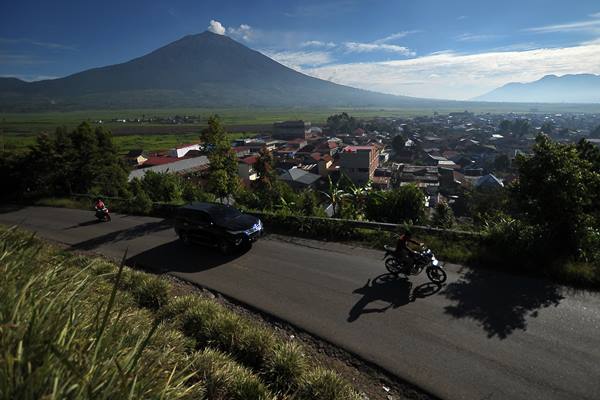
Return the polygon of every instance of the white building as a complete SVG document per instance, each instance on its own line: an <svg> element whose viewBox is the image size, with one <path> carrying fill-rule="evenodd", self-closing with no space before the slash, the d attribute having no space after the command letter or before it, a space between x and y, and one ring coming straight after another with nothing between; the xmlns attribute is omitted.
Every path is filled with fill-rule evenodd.
<svg viewBox="0 0 600 400"><path fill-rule="evenodd" d="M201 150L201 148L199 144L190 144L179 147L173 148L169 150L169 156L174 157L181 158L185 156L189 151L194 150Z"/></svg>

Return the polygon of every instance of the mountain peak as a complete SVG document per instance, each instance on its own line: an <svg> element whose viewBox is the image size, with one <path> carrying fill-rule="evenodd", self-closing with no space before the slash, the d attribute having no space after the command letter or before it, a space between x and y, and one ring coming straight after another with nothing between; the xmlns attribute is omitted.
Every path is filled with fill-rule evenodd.
<svg viewBox="0 0 600 400"><path fill-rule="evenodd" d="M58 79L19 84L6 81L6 90L0 84L0 109L64 109L68 103L70 109L101 108L208 107L266 106L270 107L305 106L397 106L418 101L405 97L381 94L336 84L305 75L287 67L227 36L207 31L185 36L148 54L121 64L96 68Z"/></svg>
<svg viewBox="0 0 600 400"><path fill-rule="evenodd" d="M510 83L472 100L479 101L543 103L600 103L600 75L588 74L570 74L559 76L553 74L549 74L534 82L522 83Z"/></svg>

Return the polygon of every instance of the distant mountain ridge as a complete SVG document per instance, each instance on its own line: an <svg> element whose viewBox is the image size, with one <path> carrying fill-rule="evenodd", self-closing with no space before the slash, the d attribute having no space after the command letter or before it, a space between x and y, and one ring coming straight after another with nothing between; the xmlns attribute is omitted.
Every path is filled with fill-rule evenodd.
<svg viewBox="0 0 600 400"><path fill-rule="evenodd" d="M536 81L528 83L509 83L488 93L473 99L475 101L508 102L543 103L600 103L600 75L588 74L572 74L563 76L547 75Z"/></svg>
<svg viewBox="0 0 600 400"><path fill-rule="evenodd" d="M63 78L33 82L26 82L13 78L0 78L0 110L30 111L35 110L109 108L196 107L221 107L254 106L262 107L329 106L392 106L415 105L427 100L383 94L349 87L308 76L282 65L266 56L243 45L226 36L205 32L197 35L189 35L136 59L124 63L86 70Z"/></svg>

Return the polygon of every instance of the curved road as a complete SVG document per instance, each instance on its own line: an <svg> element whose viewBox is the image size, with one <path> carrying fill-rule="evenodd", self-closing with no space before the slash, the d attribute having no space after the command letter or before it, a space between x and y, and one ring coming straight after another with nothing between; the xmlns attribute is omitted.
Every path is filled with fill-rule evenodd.
<svg viewBox="0 0 600 400"><path fill-rule="evenodd" d="M217 291L292 323L339 346L357 354L441 398L456 399L600 399L600 296L595 293L573 291L546 281L513 276L497 272L473 270L448 264L448 282L440 288L427 284L424 276L409 281L393 279L386 275L380 252L336 244L308 240L268 237L256 243L250 251L236 256L225 257L200 247L186 247L178 242L169 221L153 218L114 215L111 223L95 223L92 212L38 207L5 208L0 211L0 223L19 225L40 235L69 245L74 249L90 250L119 259L128 249L129 263L169 273Z"/></svg>

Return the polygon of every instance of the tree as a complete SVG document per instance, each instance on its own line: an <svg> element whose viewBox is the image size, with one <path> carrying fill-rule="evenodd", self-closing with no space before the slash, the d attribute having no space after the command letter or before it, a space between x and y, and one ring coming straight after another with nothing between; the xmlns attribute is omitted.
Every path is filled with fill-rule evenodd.
<svg viewBox="0 0 600 400"><path fill-rule="evenodd" d="M445 228L452 228L456 222L455 220L453 211L447 203L442 201L437 204L435 209L435 213L433 217L433 225L438 227Z"/></svg>
<svg viewBox="0 0 600 400"><path fill-rule="evenodd" d="M514 121L512 128L513 132L516 136L521 138L521 137L525 136L530 133L531 129L531 125L528 120L522 119L518 119Z"/></svg>
<svg viewBox="0 0 600 400"><path fill-rule="evenodd" d="M552 133L553 133L554 127L553 123L548 121L546 122L544 122L541 127L541 133L543 133L549 135Z"/></svg>
<svg viewBox="0 0 600 400"><path fill-rule="evenodd" d="M263 189L268 190L276 178L276 175L274 167L275 162L272 153L268 150L266 146L263 146L259 152L259 156L255 164L254 168L257 173L258 178L255 182L255 186L259 189Z"/></svg>
<svg viewBox="0 0 600 400"><path fill-rule="evenodd" d="M360 125L356 119L345 112L333 115L327 118L327 125L332 133L350 133L357 129Z"/></svg>
<svg viewBox="0 0 600 400"><path fill-rule="evenodd" d="M425 221L425 196L421 190L415 185L406 185L394 190L378 192L371 192L367 200L365 212L367 219L380 222L397 223L411 223L416 224Z"/></svg>
<svg viewBox="0 0 600 400"><path fill-rule="evenodd" d="M95 130L85 121L69 134L66 128L60 126L52 135L42 134L37 137L34 145L30 147L29 152L20 160L28 167L19 169L17 176L22 182L21 187L34 194L41 195L61 195L75 193L100 193L117 196L127 196L127 170L112 141L111 133L100 127Z"/></svg>
<svg viewBox="0 0 600 400"><path fill-rule="evenodd" d="M97 145L97 152L94 164L96 166L93 183L93 190L106 195L118 197L119 196L128 197L127 178L128 177L123 159L119 156L117 148L113 142L111 132L100 126L95 128L95 134Z"/></svg>
<svg viewBox="0 0 600 400"><path fill-rule="evenodd" d="M495 171L504 172L508 171L510 168L510 160L508 156L504 154L500 154L502 155L499 155L495 158L493 166Z"/></svg>
<svg viewBox="0 0 600 400"><path fill-rule="evenodd" d="M208 120L208 128L203 131L202 138L208 149L208 156L210 163L210 170L208 178L208 189L217 196L222 199L228 198L238 190L239 186L238 168L235 154L232 149L225 130L217 116L213 115Z"/></svg>
<svg viewBox="0 0 600 400"><path fill-rule="evenodd" d="M397 134L392 140L392 147L395 153L397 154L403 151L405 146L406 140L401 134Z"/></svg>
<svg viewBox="0 0 600 400"><path fill-rule="evenodd" d="M151 200L155 202L174 202L182 199L183 189L183 184L180 176L166 172L162 172L158 173L153 171L147 171L141 180L141 184L144 192L148 194Z"/></svg>
<svg viewBox="0 0 600 400"><path fill-rule="evenodd" d="M518 156L517 161L519 172L519 179L514 191L514 195L518 205L521 219L532 225L539 226L544 233L546 246L550 254L560 253L565 256L571 256L578 253L590 232L599 228L600 204L599 205L600 175L595 168L593 162L583 157L586 151L574 145L564 145L551 141L546 135L538 135L531 157Z"/></svg>
<svg viewBox="0 0 600 400"><path fill-rule="evenodd" d="M499 128L500 133L505 134L511 133L512 125L511 121L507 120L504 120L500 123Z"/></svg>

